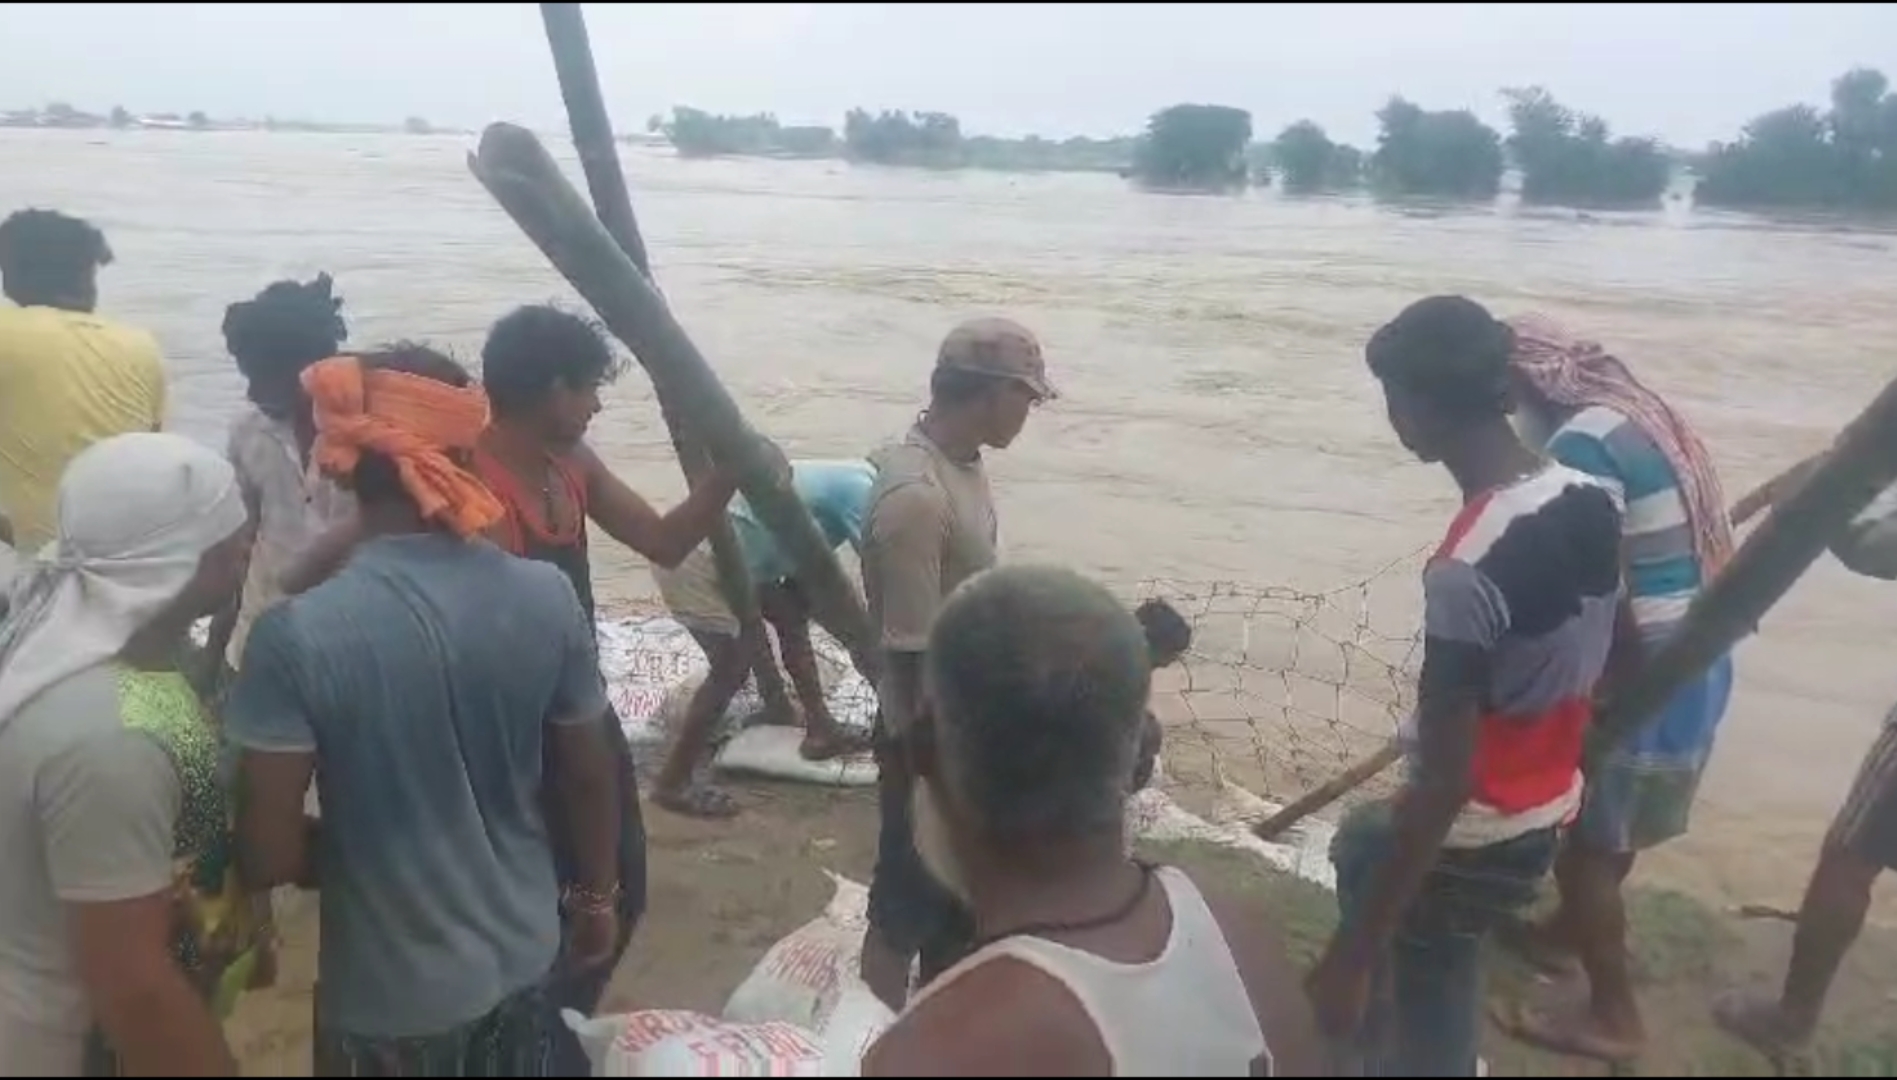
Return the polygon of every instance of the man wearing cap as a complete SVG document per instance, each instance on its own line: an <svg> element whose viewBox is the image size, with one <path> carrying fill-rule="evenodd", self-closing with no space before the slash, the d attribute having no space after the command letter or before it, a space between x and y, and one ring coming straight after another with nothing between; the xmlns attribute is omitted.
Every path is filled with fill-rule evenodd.
<svg viewBox="0 0 1897 1080"><path fill-rule="evenodd" d="M981 455L984 448L1006 449L1020 433L1031 409L1057 395L1047 378L1040 343L1028 329L1003 318L981 318L958 325L942 342L930 381L930 403L903 439L871 455L878 476L870 497L862 554L866 600L885 658L879 690L879 744L881 828L862 963L864 982L893 1009L900 1010L908 996L910 963L919 956L923 983L953 963L969 942L968 918L948 890L930 876L917 853L911 822L912 779L901 743L919 706L921 661L938 608L958 584L996 563L998 522Z"/></svg>

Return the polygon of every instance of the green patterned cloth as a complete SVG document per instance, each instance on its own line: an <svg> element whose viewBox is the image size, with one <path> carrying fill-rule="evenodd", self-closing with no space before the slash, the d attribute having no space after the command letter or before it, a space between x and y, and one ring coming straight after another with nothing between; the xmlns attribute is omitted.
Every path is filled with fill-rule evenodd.
<svg viewBox="0 0 1897 1080"><path fill-rule="evenodd" d="M236 874L231 816L221 745L211 721L186 676L175 672L146 672L120 668L116 673L121 715L127 728L147 734L166 752L177 772L182 798L175 834L174 880L177 909L174 949L180 964L220 1018L227 1015L249 982L259 957L260 925ZM88 1074L110 1076L119 1074L114 1054L95 1037Z"/></svg>

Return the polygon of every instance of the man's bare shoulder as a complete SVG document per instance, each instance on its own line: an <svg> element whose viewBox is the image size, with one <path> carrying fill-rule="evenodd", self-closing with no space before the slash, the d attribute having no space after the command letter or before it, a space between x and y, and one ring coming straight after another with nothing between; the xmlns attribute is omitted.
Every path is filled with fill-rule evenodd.
<svg viewBox="0 0 1897 1080"><path fill-rule="evenodd" d="M1000 957L963 974L898 1020L865 1056L863 1075L872 1077L977 1076L1107 1076L1112 1072L1109 1053L1080 1002L1061 983L1027 963Z"/></svg>

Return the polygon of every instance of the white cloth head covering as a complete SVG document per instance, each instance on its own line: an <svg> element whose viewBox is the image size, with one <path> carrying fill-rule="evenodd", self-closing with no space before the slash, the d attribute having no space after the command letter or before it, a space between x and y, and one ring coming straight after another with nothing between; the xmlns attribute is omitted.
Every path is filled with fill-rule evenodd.
<svg viewBox="0 0 1897 1080"><path fill-rule="evenodd" d="M132 635L177 598L196 575L203 554L244 527L248 514L233 467L220 455L184 436L141 432L104 439L74 457L62 476L57 495L57 537L32 560L23 562L12 584L9 612L0 626L0 729L8 724L21 707L50 686L118 655Z"/></svg>

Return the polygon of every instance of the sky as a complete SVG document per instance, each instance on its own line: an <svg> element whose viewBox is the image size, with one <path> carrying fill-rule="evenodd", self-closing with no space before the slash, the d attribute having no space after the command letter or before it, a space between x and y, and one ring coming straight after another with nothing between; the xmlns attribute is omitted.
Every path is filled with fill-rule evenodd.
<svg viewBox="0 0 1897 1080"><path fill-rule="evenodd" d="M940 110L959 116L965 133L1102 135L1135 132L1154 109L1188 100L1250 109L1260 138L1297 119L1315 119L1338 139L1373 142L1375 110L1394 92L1429 108L1469 108L1500 125L1500 87L1541 84L1570 106L1599 114L1624 134L1654 135L1686 147L1731 137L1752 116L1795 101L1823 102L1831 79L1856 64L1877 66L1897 77L1897 4L619 4L587 4L591 35L609 107L620 130L638 130L648 116L680 103L717 112L775 112L785 123L837 123L851 106ZM529 4L62 4L0 3L0 109L65 101L82 108L386 122L418 115L438 124L475 127L500 118L553 128L563 115L536 8Z"/></svg>

